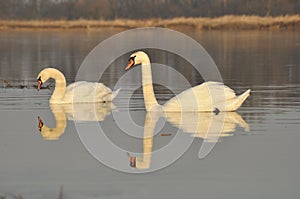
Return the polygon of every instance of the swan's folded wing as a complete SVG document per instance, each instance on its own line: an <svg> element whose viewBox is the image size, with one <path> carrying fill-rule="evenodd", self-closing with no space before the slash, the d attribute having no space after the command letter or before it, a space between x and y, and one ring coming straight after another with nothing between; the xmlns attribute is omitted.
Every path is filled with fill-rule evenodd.
<svg viewBox="0 0 300 199"><path fill-rule="evenodd" d="M96 102L111 101L112 92L111 89L105 86L101 83L97 83L81 81L80 82L76 82L72 84L71 84L67 87L64 99L64 101L83 102Z"/></svg>
<svg viewBox="0 0 300 199"><path fill-rule="evenodd" d="M215 82L209 81L197 86L191 88L184 91L171 99L165 103L164 107L169 111L200 111L204 112L208 111L213 111L217 108L220 110L225 109L225 103L223 102L228 102L232 100L236 99L236 95L234 91L230 88L219 82Z"/></svg>
<svg viewBox="0 0 300 199"><path fill-rule="evenodd" d="M82 81L77 81L79 82L75 82L71 84L69 84L66 88L66 93L65 91L66 94L70 92L73 92L73 89L89 83L90 82Z"/></svg>
<svg viewBox="0 0 300 199"><path fill-rule="evenodd" d="M210 97L211 95L214 99L213 98L214 103L222 102L226 101L237 98L235 93L234 90L233 90L227 86L220 82L216 82L210 81L202 84L199 86L207 87L208 90L209 88Z"/></svg>

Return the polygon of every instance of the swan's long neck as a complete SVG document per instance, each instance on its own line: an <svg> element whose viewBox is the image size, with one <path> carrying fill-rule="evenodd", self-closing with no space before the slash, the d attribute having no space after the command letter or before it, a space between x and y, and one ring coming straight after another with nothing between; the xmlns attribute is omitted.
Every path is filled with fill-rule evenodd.
<svg viewBox="0 0 300 199"><path fill-rule="evenodd" d="M149 111L150 111L153 106L157 106L158 105L154 92L152 78L151 66L150 61L148 57L145 57L142 63L142 85L145 104L146 110Z"/></svg>
<svg viewBox="0 0 300 199"><path fill-rule="evenodd" d="M159 118L159 115L149 115L152 113L147 112L145 116L144 130L143 145L143 156L141 157L137 157L136 160L136 168L141 169L149 169L151 164L152 151L153 145L153 137L156 125Z"/></svg>
<svg viewBox="0 0 300 199"><path fill-rule="evenodd" d="M55 118L56 124L55 128L49 128L48 126L44 125L41 132L42 135L45 140L58 140L59 138L64 132L67 125L66 116L64 109L61 105L50 105L52 112Z"/></svg>
<svg viewBox="0 0 300 199"><path fill-rule="evenodd" d="M64 75L59 71L55 70L51 70L50 77L51 78L55 79L55 88L53 93L50 99L50 103L61 103L63 100L65 94L66 88L66 81Z"/></svg>

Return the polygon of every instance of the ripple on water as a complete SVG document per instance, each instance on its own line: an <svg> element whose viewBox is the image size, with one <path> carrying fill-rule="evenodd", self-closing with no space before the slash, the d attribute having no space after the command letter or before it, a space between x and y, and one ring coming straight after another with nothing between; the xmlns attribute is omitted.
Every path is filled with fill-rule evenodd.
<svg viewBox="0 0 300 199"><path fill-rule="evenodd" d="M32 89L25 88L21 89L15 88L0 88L0 110L27 110L40 109L44 109L49 108L49 104L48 101L51 94L51 91L47 89L40 90L39 93L36 89L30 88Z"/></svg>

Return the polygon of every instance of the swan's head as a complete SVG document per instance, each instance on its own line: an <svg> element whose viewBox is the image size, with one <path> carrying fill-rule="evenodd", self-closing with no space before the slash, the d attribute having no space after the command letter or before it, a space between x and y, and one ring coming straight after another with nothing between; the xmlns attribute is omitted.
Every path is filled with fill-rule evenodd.
<svg viewBox="0 0 300 199"><path fill-rule="evenodd" d="M41 76L39 76L37 80L38 83L37 90L41 90L40 89L43 83L41 79Z"/></svg>
<svg viewBox="0 0 300 199"><path fill-rule="evenodd" d="M37 85L37 90L41 90L40 89L43 84L44 83L50 78L49 74L50 74L49 72L49 68L47 68L43 70L38 74L37 79L38 87Z"/></svg>
<svg viewBox="0 0 300 199"><path fill-rule="evenodd" d="M42 130L42 128L44 125L40 117L38 115L38 129L40 133Z"/></svg>
<svg viewBox="0 0 300 199"><path fill-rule="evenodd" d="M43 124L43 123L40 117L38 117L38 129L44 140L58 140L61 135L64 131L61 133L57 133L55 130L55 129L50 128Z"/></svg>
<svg viewBox="0 0 300 199"><path fill-rule="evenodd" d="M134 168L136 168L136 157L132 156L127 152L127 155L130 159L130 166Z"/></svg>
<svg viewBox="0 0 300 199"><path fill-rule="evenodd" d="M60 76L60 79L64 79L64 75L58 70L54 68L48 68L44 69L39 73L37 77L37 82L38 84L37 89L39 90L43 84L44 83L47 81L49 80L47 79L58 77Z"/></svg>
<svg viewBox="0 0 300 199"><path fill-rule="evenodd" d="M144 52L143 51L139 51L134 53L130 56L129 61L129 62L126 68L124 69L126 70L130 69L133 66L138 65L144 63L150 63L148 55Z"/></svg>

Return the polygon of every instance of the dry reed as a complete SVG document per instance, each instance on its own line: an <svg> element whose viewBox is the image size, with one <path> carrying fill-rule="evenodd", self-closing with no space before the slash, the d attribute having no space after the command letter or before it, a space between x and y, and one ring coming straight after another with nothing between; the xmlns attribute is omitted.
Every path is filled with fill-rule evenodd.
<svg viewBox="0 0 300 199"><path fill-rule="evenodd" d="M162 27L174 29L189 28L200 30L249 30L289 29L296 30L300 30L300 15L269 17L249 16L244 15L240 16L228 15L223 17L211 18L184 18L184 17L169 19L156 19L134 20L129 19L103 20L77 20L71 21L63 20L53 21L49 20L39 21L34 21L0 20L0 30L15 29L98 29L107 27L128 29L142 27Z"/></svg>

